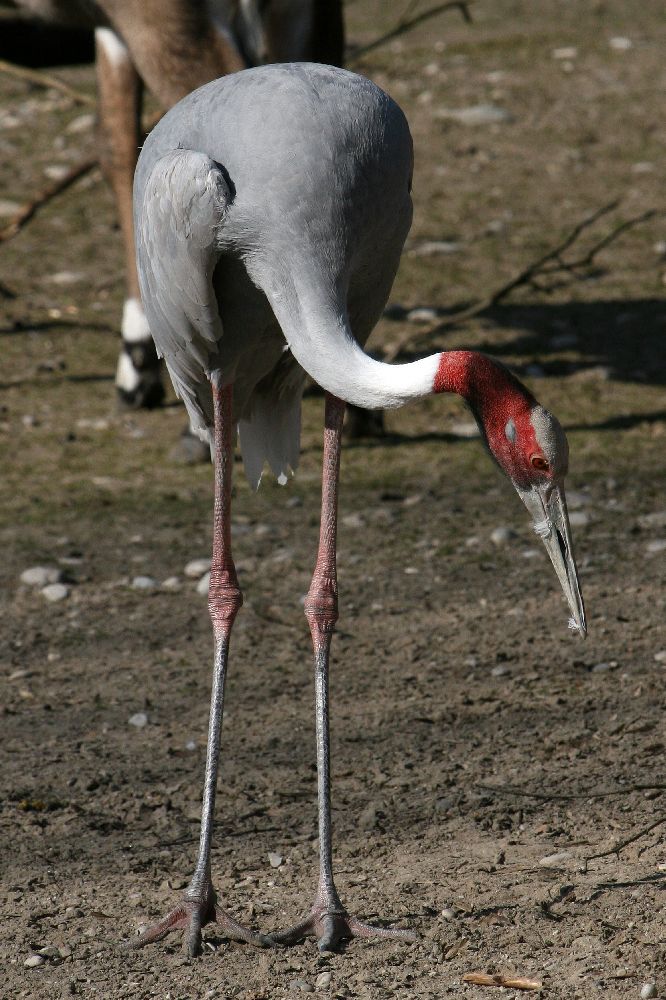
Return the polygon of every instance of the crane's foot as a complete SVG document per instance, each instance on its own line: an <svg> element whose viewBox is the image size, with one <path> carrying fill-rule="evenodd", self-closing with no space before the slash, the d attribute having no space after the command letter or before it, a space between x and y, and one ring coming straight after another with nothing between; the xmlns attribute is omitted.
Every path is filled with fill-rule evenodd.
<svg viewBox="0 0 666 1000"><path fill-rule="evenodd" d="M306 937L313 936L318 939L319 952L333 952L338 948L341 942L355 937L368 938L390 938L414 941L418 938L414 931L404 929L380 927L364 923L349 915L341 905L332 906L323 900L317 898L308 916L301 922L287 929L269 934L270 938L274 943L287 945L294 944Z"/></svg>
<svg viewBox="0 0 666 1000"><path fill-rule="evenodd" d="M261 947L271 947L275 945L271 938L253 931L239 923L216 905L215 891L210 884L196 899L193 895L186 894L181 904L167 914L164 918L145 930L135 938L127 942L127 947L133 950L141 948L148 944L161 940L174 931L183 931L183 947L187 955L194 957L202 952L202 928L210 923L215 923L219 928L223 936L232 940L241 941Z"/></svg>

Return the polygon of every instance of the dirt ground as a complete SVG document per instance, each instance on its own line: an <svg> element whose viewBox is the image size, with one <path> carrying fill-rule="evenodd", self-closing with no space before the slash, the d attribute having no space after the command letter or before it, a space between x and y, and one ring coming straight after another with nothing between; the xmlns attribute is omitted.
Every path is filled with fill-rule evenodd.
<svg viewBox="0 0 666 1000"><path fill-rule="evenodd" d="M211 640L205 600L182 572L187 561L210 552L211 467L178 465L169 456L185 420L174 400L159 411L126 414L116 409L112 382L123 288L120 243L109 193L95 174L55 201L0 252L1 280L16 296L1 299L1 604L0 997L5 998L274 998L302 989L336 997L479 997L529 995L462 983L467 972L507 973L540 980L547 997L639 997L646 982L666 996L664 750L665 397L664 52L666 30L661 3L478 0L469 25L455 11L442 14L366 54L353 54L421 6L350 0L347 13L351 65L389 89L409 115L416 148L415 222L387 315L372 338L376 349L422 330L405 312L419 306L449 312L497 289L597 209L619 197L621 204L580 236L573 257L619 225L653 209L660 213L620 233L586 268L549 277L414 349L481 347L513 366L566 427L572 454L568 488L590 633L586 642L572 637L554 575L517 497L462 427L470 419L456 398L429 399L388 416L388 437L349 444L343 455L339 570L341 610L332 674L335 866L340 894L355 915L417 930L418 943L352 941L341 954L320 956L313 941L270 952L228 942L208 928L204 956L189 963L175 938L132 954L117 945L172 906L190 875L195 857L208 710ZM265 932L293 922L307 910L315 890L317 847L310 644L301 606L314 560L318 517L322 398L305 399L302 464L286 489L268 477L254 495L237 467L233 542L246 602L234 629L213 862L216 887L230 912ZM72 163L95 148L88 110L57 93L1 75L0 190L4 215L47 182L45 171ZM61 567L70 583L69 597L54 604L18 578L34 565ZM449 114L479 104L501 109L495 123L468 125ZM92 66L58 69L70 85L92 94ZM179 589L133 590L137 575L180 579ZM44 964L26 968L26 958L46 947ZM513 529L502 545L490 539L498 526Z"/></svg>

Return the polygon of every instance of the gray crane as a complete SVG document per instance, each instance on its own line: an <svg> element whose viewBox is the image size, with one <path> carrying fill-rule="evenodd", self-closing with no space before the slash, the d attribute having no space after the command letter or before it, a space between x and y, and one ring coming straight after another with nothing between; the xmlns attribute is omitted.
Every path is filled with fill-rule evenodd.
<svg viewBox="0 0 666 1000"><path fill-rule="evenodd" d="M411 220L412 141L401 108L367 79L328 66L294 63L247 70L213 82L190 94L165 116L146 141L137 166L134 197L138 265L143 302L154 337L195 429L210 442L215 466L214 532L209 607L216 641L199 856L181 905L131 943L140 946L183 928L191 955L201 948L201 926L216 919L226 935L259 944L290 943L310 934L318 937L320 950L333 950L341 939L360 936L410 937L409 930L365 925L345 911L333 880L330 793L328 667L331 638L337 617L336 530L341 433L345 402L363 407L396 407L429 393L458 392L472 409L491 455L512 481L550 555L571 611L570 627L585 635L585 615L572 548L563 484L568 462L567 440L558 422L507 369L482 353L447 351L404 365L387 365L368 357L362 348L386 302ZM305 608L314 646L320 861L319 882L311 910L299 924L266 937L239 925L218 907L211 877L210 854L226 667L231 629L242 600L231 552L230 518L231 478L236 426L249 482L258 487L265 461L283 483L298 464L301 394L307 372L326 392L321 524L318 554Z"/></svg>

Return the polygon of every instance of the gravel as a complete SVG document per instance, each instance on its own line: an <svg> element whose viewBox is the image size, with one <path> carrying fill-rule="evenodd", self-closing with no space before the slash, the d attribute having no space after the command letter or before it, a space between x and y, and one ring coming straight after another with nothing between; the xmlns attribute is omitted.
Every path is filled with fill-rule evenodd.
<svg viewBox="0 0 666 1000"><path fill-rule="evenodd" d="M139 712L132 715L128 720L128 724L137 728L138 729L144 728L148 722L148 718L147 714L143 712Z"/></svg>
<svg viewBox="0 0 666 1000"><path fill-rule="evenodd" d="M470 126L474 126L507 123L514 122L514 116L507 110L496 105L484 103L457 109L449 109L443 108L434 113L438 119L451 120Z"/></svg>
<svg viewBox="0 0 666 1000"><path fill-rule="evenodd" d="M298 992L299 991L307 993L314 993L314 987L310 984L303 980L299 979L295 979L290 982L289 987L290 991Z"/></svg>
<svg viewBox="0 0 666 1000"><path fill-rule="evenodd" d="M196 586L196 592L203 596L207 596L209 591L210 577L210 572L206 572L201 578L198 582Z"/></svg>
<svg viewBox="0 0 666 1000"><path fill-rule="evenodd" d="M649 982L642 985L640 993L641 1000L648 1000L657 996L656 987L654 983Z"/></svg>
<svg viewBox="0 0 666 1000"><path fill-rule="evenodd" d="M506 544L516 537L516 532L511 528L504 526L499 526L492 531L490 535L491 541L497 546Z"/></svg>
<svg viewBox="0 0 666 1000"><path fill-rule="evenodd" d="M42 588L41 594L50 602L57 602L66 598L69 594L69 589L65 584L59 583L52 583Z"/></svg>
<svg viewBox="0 0 666 1000"><path fill-rule="evenodd" d="M188 562L184 569L184 575L189 578L195 579L199 579L211 569L211 558L207 558L203 557L194 559Z"/></svg>
<svg viewBox="0 0 666 1000"><path fill-rule="evenodd" d="M27 958L24 962L24 966L28 968L35 968L45 964L46 960L43 956L37 954L33 954Z"/></svg>
<svg viewBox="0 0 666 1000"><path fill-rule="evenodd" d="M268 857L269 862L271 867L276 869L280 867L283 863L283 857L279 854L275 852L269 852Z"/></svg>
<svg viewBox="0 0 666 1000"><path fill-rule="evenodd" d="M21 572L20 581L29 586L44 587L50 584L59 583L62 577L62 572L58 567L38 566L33 566Z"/></svg>
<svg viewBox="0 0 666 1000"><path fill-rule="evenodd" d="M332 972L325 971L318 975L315 981L315 987L318 989L324 989L331 985L332 977Z"/></svg>
<svg viewBox="0 0 666 1000"><path fill-rule="evenodd" d="M571 861L573 856L570 852L562 851L557 853L543 857L539 861L539 865L546 868L557 868Z"/></svg>
<svg viewBox="0 0 666 1000"><path fill-rule="evenodd" d="M131 585L132 589L145 591L154 589L159 585L156 579L150 576L140 575L133 578Z"/></svg>

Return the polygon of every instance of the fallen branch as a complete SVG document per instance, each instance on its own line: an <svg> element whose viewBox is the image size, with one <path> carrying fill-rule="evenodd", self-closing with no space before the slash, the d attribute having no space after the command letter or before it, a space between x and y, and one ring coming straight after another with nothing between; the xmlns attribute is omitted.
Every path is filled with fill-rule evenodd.
<svg viewBox="0 0 666 1000"><path fill-rule="evenodd" d="M519 272L514 277L482 299L452 314L425 330L415 332L411 331L397 342L384 355L384 360L392 361L407 347L414 349L416 344L425 342L438 333L487 311L498 304L519 287L528 285L541 292L549 290L536 283L539 277L565 273L571 274L593 264L595 256L617 238L622 233L654 216L657 211L649 210L620 224L595 243L587 253L573 261L564 261L563 254L573 245L583 232L604 216L618 208L620 200L616 199L598 209L578 223L561 242Z"/></svg>
<svg viewBox="0 0 666 1000"><path fill-rule="evenodd" d="M502 987L528 991L536 991L541 990L543 985L541 981L518 977L505 976L500 974L493 975L484 973L467 973L462 978L464 982L482 986Z"/></svg>
<svg viewBox="0 0 666 1000"><path fill-rule="evenodd" d="M96 104L95 98L91 97L76 90L60 79L45 73L17 65L8 61L0 59L0 72L10 75L48 89L57 89L76 103L92 106Z"/></svg>
<svg viewBox="0 0 666 1000"><path fill-rule="evenodd" d="M419 24L450 9L458 9L466 23L473 23L469 8L473 0L449 0L411 17L406 15L393 29L374 41L358 49L347 58L346 65L351 66L366 54L407 32L411 30ZM409 9L413 8L413 3Z"/></svg>
<svg viewBox="0 0 666 1000"><path fill-rule="evenodd" d="M583 860L586 870L589 861L613 855L619 856L620 851L648 834L659 826L666 822L666 815L663 815L646 827L640 830L623 840L617 841L607 850L586 856Z"/></svg>
<svg viewBox="0 0 666 1000"><path fill-rule="evenodd" d="M25 203L4 229L0 230L0 243L6 242L16 236L20 231L41 208L97 166L98 162L96 156L81 161L68 170L64 176L48 185L29 202Z"/></svg>

